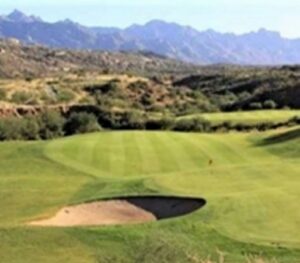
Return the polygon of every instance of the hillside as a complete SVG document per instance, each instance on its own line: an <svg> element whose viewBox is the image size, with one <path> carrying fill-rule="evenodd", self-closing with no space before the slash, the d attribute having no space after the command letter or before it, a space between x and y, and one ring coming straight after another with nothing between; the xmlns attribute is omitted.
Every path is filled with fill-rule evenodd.
<svg viewBox="0 0 300 263"><path fill-rule="evenodd" d="M148 74L153 75L157 74L170 73L174 74L179 73L196 72L197 68L193 65L165 58L148 52L142 53L111 52L83 51L75 51L64 49L52 49L36 45L24 45L14 38L7 40L0 40L0 78L14 78L37 77L53 75L61 75L74 72L78 73L87 71L91 72L106 73L130 73L139 75Z"/></svg>
<svg viewBox="0 0 300 263"><path fill-rule="evenodd" d="M158 20L154 20L149 22L144 25L133 25L125 29L98 27L90 27L84 26L70 20L59 21L54 23L45 22L40 18L33 16L28 16L20 11L16 10L8 15L4 15L0 17L0 37L7 38L16 38L23 42L31 44L40 44L58 48L89 50L122 51L133 51L135 52L144 51L157 53L161 55L176 59L199 64L218 64L218 63L262 65L293 64L300 63L300 39L288 39L283 37L277 32L269 31L265 29L240 35L229 33L220 33L213 30L199 31L191 27Z"/></svg>
<svg viewBox="0 0 300 263"><path fill-rule="evenodd" d="M121 111L134 110L179 116L209 112L224 111L274 109L280 109L287 108L300 109L300 67L295 66L269 67L211 66L201 67L161 57L151 53L131 53L88 51L75 51L60 49L52 49L40 46L26 46L12 39L0 42L0 101L2 116L11 107L17 106L22 108L27 107L59 106L76 105L104 106L108 111L114 110Z"/></svg>
<svg viewBox="0 0 300 263"><path fill-rule="evenodd" d="M295 108L300 108L300 67L296 66L284 66L271 68L265 67L226 67L213 69L205 74L192 75L174 82L175 87L186 86L195 91L196 90L200 91L217 104L220 105L223 110L228 111L251 109L259 109L263 108L263 103L270 100L274 101L278 108L288 107Z"/></svg>

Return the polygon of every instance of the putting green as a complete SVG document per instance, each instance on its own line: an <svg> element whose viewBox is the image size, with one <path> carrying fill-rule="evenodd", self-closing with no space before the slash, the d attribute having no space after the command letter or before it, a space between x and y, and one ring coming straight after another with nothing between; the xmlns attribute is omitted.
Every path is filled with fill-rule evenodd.
<svg viewBox="0 0 300 263"><path fill-rule="evenodd" d="M295 129L273 133L192 134L165 132L107 132L71 137L48 142L24 143L26 142L2 143L0 147L0 205L2 209L0 216L0 254L5 256L2 262L32 262L38 260L49 262L195 262L206 258L210 255L212 260L217 260L221 251L225 253L225 262L246 262L247 258L252 255L268 259L276 258L279 262L300 262L300 212L299 208L300 196L300 164L300 131ZM26 222L51 216L63 206L109 197L127 195L148 195L150 194L174 195L206 198L208 204L202 209L186 217L149 224L127 227L50 229L24 226Z"/></svg>

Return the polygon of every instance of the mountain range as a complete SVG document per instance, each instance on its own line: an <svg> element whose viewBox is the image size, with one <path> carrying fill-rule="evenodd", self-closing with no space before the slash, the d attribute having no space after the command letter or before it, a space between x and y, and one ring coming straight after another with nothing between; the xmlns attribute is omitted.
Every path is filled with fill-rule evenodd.
<svg viewBox="0 0 300 263"><path fill-rule="evenodd" d="M88 27L72 21L68 19L52 23L47 22L36 16L29 16L20 11L16 10L11 13L12 14L0 16L0 38L15 38L27 44L36 44L59 48L86 50L94 50L140 52L151 52L159 55L197 64L227 64L260 65L296 64L300 63L300 39L288 39L281 36L280 33L261 29L258 31L239 35L231 33L220 33L213 30L199 31L189 26L184 26L159 20L154 20L142 25L135 24L124 29L112 27Z"/></svg>

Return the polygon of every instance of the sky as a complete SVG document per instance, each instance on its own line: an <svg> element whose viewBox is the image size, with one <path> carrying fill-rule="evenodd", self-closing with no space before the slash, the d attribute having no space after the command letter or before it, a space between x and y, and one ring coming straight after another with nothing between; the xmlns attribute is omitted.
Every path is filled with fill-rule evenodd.
<svg viewBox="0 0 300 263"><path fill-rule="evenodd" d="M199 30L213 29L222 32L226 32L243 33L257 30L261 28L265 28L269 30L278 31L285 37L293 38L300 37L300 0L12 0L0 0L0 13L5 14L9 13L14 9L18 9L28 14L38 15L47 21L52 22L68 18L75 21L88 26L114 26L124 28L134 23L143 24L153 19L161 19L170 22L175 22L184 25L189 25Z"/></svg>

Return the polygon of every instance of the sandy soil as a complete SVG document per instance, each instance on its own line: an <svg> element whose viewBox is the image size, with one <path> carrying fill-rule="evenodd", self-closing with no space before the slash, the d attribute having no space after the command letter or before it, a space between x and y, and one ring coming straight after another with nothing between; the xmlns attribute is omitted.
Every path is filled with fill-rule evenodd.
<svg viewBox="0 0 300 263"><path fill-rule="evenodd" d="M53 218L37 221L31 222L30 225L41 226L74 226L111 225L130 224L154 221L156 220L156 217L151 213L128 202L124 200L114 200L110 201L95 202L88 204L83 204L75 206L62 208Z"/></svg>

